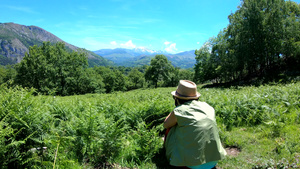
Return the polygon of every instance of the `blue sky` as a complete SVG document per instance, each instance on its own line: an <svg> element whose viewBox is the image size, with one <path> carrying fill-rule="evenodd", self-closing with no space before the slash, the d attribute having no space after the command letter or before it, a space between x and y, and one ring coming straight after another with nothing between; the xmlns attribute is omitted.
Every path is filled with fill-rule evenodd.
<svg viewBox="0 0 300 169"><path fill-rule="evenodd" d="M211 37L215 36L224 28L229 24L228 15L235 12L240 4L240 0L84 0L53 0L49 1L37 0L0 0L0 23L11 22L29 26L34 25L40 27L50 32L70 44L93 51L100 49L123 47L124 48L143 47L154 50L165 50L172 53L198 49ZM299 3L300 0L295 1Z"/></svg>

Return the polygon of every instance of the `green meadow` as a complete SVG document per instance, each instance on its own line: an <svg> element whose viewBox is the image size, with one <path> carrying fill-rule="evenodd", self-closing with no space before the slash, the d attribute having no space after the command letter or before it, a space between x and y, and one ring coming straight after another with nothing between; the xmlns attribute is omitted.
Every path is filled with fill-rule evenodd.
<svg viewBox="0 0 300 169"><path fill-rule="evenodd" d="M140 89L127 92L119 92L108 94L94 94L67 96L52 96L36 95L34 89L12 88L2 85L0 89L0 160L1 168L170 168L165 158L163 144L164 129L162 125L164 119L174 107L174 102L170 93L177 88ZM219 162L217 167L222 169L229 168L300 168L300 162L300 82L295 83L242 87L220 88L203 88L198 85L198 90L201 94L200 101L205 101L215 108L221 141L228 152L227 158ZM235 153L230 153L230 150L235 150Z"/></svg>

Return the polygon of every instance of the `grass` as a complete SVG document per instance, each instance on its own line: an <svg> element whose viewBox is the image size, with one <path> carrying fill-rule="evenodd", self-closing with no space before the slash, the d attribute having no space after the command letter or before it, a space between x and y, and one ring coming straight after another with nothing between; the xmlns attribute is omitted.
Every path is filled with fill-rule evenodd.
<svg viewBox="0 0 300 169"><path fill-rule="evenodd" d="M0 88L0 142L1 146L0 151L2 168L50 167L59 168L170 168L165 158L162 138L164 133L163 120L174 107L174 103L170 94L175 88L141 89L123 93L119 92L108 94L92 94L62 97L56 96L33 96L34 91L30 89L14 88L10 89L3 85ZM228 156L217 164L219 168L300 168L300 162L300 110L300 82L287 84L269 85L254 87L244 87L207 89L203 88L197 89L201 94L200 100L208 103L214 107L216 111L218 125L220 129L220 136L224 147L237 147L241 152L236 156ZM31 152L32 148L38 151ZM43 151L41 147L47 147Z"/></svg>
<svg viewBox="0 0 300 169"><path fill-rule="evenodd" d="M291 167L299 168L299 152L300 152L298 140L300 139L299 133L300 131L300 124L296 125L291 125L285 126L282 130L282 137L273 137L268 133L272 133L271 129L267 126L262 125L254 127L242 128L234 128L232 131L223 133L223 142L226 147L234 146L239 147L241 151L238 156L233 157L229 156L217 165L221 168L234 168L234 166L239 166L239 168L275 168ZM282 167L278 166L278 164L283 165Z"/></svg>

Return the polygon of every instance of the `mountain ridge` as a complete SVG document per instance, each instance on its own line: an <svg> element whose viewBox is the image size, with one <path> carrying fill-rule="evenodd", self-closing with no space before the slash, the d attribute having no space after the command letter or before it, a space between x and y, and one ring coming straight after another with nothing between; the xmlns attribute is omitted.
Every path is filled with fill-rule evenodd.
<svg viewBox="0 0 300 169"><path fill-rule="evenodd" d="M102 49L94 51L93 52L109 60L113 61L116 65L121 66L127 66L131 67L138 66L149 65L152 58L153 58L158 54L162 54L166 56L171 62L175 67L186 68L192 68L195 64L196 63L195 56L195 50L186 51L174 54L169 53L161 51L149 50L151 49L143 48L147 50L144 51L138 50L139 48L128 49L124 48L116 48L114 49Z"/></svg>
<svg viewBox="0 0 300 169"><path fill-rule="evenodd" d="M87 55L90 66L101 65L109 65L113 64L102 57L90 51L77 47L66 42L62 40L53 34L47 31L42 28L35 26L27 26L18 24L11 22L7 23L0 23L0 65L14 64L20 62L25 55L25 53L28 53L30 46L36 45L41 46L44 41L48 41L53 44L58 42L62 42L65 44L66 48L72 51L84 51Z"/></svg>

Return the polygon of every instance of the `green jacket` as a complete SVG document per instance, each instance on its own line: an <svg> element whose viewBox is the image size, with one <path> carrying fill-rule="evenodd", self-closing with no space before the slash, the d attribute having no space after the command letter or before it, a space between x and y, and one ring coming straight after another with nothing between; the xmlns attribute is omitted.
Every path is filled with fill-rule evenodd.
<svg viewBox="0 0 300 169"><path fill-rule="evenodd" d="M191 101L179 106L174 109L174 113L177 118L177 125L173 126L169 132L165 144L167 158L170 160L170 165L177 166L194 166L203 164L208 162L221 160L226 156L226 152L222 146L220 140L217 126L215 118L215 112L213 108L204 102L195 101Z"/></svg>

